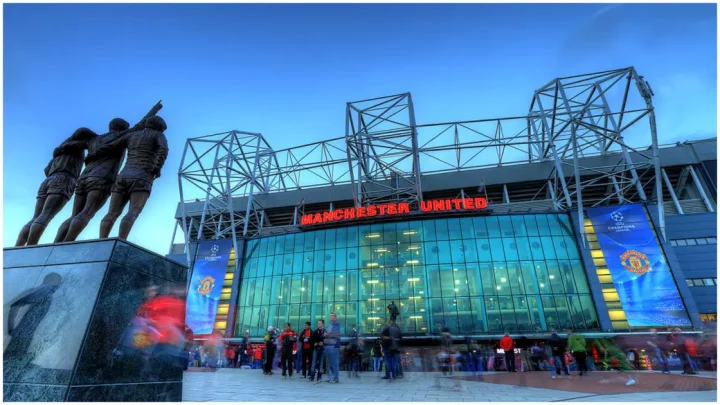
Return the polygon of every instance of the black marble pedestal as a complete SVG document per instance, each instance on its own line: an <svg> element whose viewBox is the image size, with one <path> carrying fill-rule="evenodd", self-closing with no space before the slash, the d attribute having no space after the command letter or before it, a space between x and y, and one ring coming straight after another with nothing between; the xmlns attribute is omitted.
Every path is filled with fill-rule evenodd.
<svg viewBox="0 0 720 405"><path fill-rule="evenodd" d="M4 249L3 278L4 344L3 401L77 402L82 401L133 402L182 401L182 369L177 366L142 368L127 364L117 368L112 353L143 300L146 288L152 286L186 285L187 267L120 239L98 240ZM14 319L8 319L11 310Z"/></svg>

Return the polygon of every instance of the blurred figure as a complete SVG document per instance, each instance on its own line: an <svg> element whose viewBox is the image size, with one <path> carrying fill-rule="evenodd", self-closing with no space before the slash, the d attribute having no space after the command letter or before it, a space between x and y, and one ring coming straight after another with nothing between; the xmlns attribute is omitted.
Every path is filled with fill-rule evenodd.
<svg viewBox="0 0 720 405"><path fill-rule="evenodd" d="M339 372L340 362L339 355L341 331L340 323L337 319L337 314L334 312L330 312L330 327L325 337L325 349L326 351L325 356L329 378L328 383L334 384L335 383L339 383Z"/></svg>
<svg viewBox="0 0 720 405"><path fill-rule="evenodd" d="M277 339L275 329L271 326L269 326L266 334L264 340L266 347L265 361L264 368L264 375L273 375L272 369L277 348L276 339Z"/></svg>
<svg viewBox="0 0 720 405"><path fill-rule="evenodd" d="M373 371L381 371L381 368L384 355L382 349L381 341L377 338L374 342L371 352L373 359Z"/></svg>
<svg viewBox="0 0 720 405"><path fill-rule="evenodd" d="M652 328L654 329L650 329L650 337L647 342L647 343L650 348L650 352L655 354L658 364L661 368L663 374L670 374L670 365L667 358L667 348L666 346L667 340L662 338L661 336L657 334L657 329Z"/></svg>
<svg viewBox="0 0 720 405"><path fill-rule="evenodd" d="M281 347L281 357L282 373L283 379L292 378L293 372L293 366L292 362L293 356L293 348L297 340L297 334L292 330L291 323L286 323L284 332L280 334L279 340Z"/></svg>
<svg viewBox="0 0 720 405"><path fill-rule="evenodd" d="M260 346L256 346L254 352L254 369L258 369L261 368L262 364L263 352L262 348Z"/></svg>
<svg viewBox="0 0 720 405"><path fill-rule="evenodd" d="M460 389L460 381L453 378L454 360L457 350L453 347L452 338L448 328L443 328L441 334L440 347L437 356L438 367L439 367L441 374L436 377L434 388L442 388L441 381L448 378L453 379L454 382L453 389L458 390Z"/></svg>
<svg viewBox="0 0 720 405"><path fill-rule="evenodd" d="M566 345L562 338L559 337L556 330L552 330L551 335L548 341L551 350L552 358L554 364L554 368L551 372L551 378L555 379L557 374L559 377L561 368L565 376L569 376L569 372L565 359Z"/></svg>
<svg viewBox="0 0 720 405"><path fill-rule="evenodd" d="M246 361L248 364L252 363L252 357L250 351L249 353L250 348L249 339L249 334L246 330L245 336L242 339L239 349L238 360L238 366L241 367Z"/></svg>
<svg viewBox="0 0 720 405"><path fill-rule="evenodd" d="M353 376L353 372L356 378L359 378L359 371L360 363L359 356L361 356L358 339L358 335L356 329L353 327L353 331L350 336L350 340L348 345L345 350L345 360L347 365L348 377L349 378Z"/></svg>
<svg viewBox="0 0 720 405"><path fill-rule="evenodd" d="M395 322L391 320L383 330L381 333L382 344L382 348L385 355L385 365L386 371L385 376L381 379L395 380L398 374L399 360L399 340L401 337L401 333L399 328Z"/></svg>
<svg viewBox="0 0 720 405"><path fill-rule="evenodd" d="M311 369L310 382L320 382L321 380L323 367L325 356L325 349L324 345L325 335L324 320L320 319L317 324L317 329L312 334L311 342L314 348L313 351ZM317 371L317 377L316 374L316 369Z"/></svg>
<svg viewBox="0 0 720 405"><path fill-rule="evenodd" d="M580 377L586 375L589 371L587 367L587 346L584 337L578 334L574 334L572 330L567 330L568 338L568 345L571 352L576 361Z"/></svg>
<svg viewBox="0 0 720 405"><path fill-rule="evenodd" d="M298 360L301 364L302 378L307 378L308 374L310 374L311 362L313 353L312 334L311 326L310 322L305 322L305 328L301 333L300 331L298 348L299 352Z"/></svg>
<svg viewBox="0 0 720 405"><path fill-rule="evenodd" d="M500 341L500 348L503 349L506 366L508 372L516 372L515 365L515 346L513 341L508 332L506 332L504 336Z"/></svg>
<svg viewBox="0 0 720 405"><path fill-rule="evenodd" d="M533 371L540 371L542 370L541 366L541 362L545 361L547 358L547 354L544 349L541 347L537 341L535 341L530 349L531 353L531 359L532 367Z"/></svg>

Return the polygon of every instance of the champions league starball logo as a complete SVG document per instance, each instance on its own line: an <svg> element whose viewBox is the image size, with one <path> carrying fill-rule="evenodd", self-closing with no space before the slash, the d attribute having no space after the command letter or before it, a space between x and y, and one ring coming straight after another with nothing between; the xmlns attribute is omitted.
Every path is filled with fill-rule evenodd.
<svg viewBox="0 0 720 405"><path fill-rule="evenodd" d="M622 213L615 211L610 214L610 218L615 222L615 226L608 226L608 230L618 232L628 232L636 227L634 224L626 224L622 221L624 221L624 217Z"/></svg>
<svg viewBox="0 0 720 405"><path fill-rule="evenodd" d="M210 256L206 256L205 259L206 261L211 262L217 261L220 258L217 254L219 250L219 246L217 245L212 245L210 249Z"/></svg>

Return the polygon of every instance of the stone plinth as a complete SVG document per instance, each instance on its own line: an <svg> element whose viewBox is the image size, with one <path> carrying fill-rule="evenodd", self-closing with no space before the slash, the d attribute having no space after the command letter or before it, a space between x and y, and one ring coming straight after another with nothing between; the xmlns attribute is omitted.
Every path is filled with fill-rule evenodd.
<svg viewBox="0 0 720 405"><path fill-rule="evenodd" d="M4 249L3 278L4 344L3 401L77 402L82 401L130 401L134 402L181 401L183 372L179 366L151 367L114 366L113 353L144 297L145 289L150 286L186 285L187 267L120 239L97 240Z"/></svg>

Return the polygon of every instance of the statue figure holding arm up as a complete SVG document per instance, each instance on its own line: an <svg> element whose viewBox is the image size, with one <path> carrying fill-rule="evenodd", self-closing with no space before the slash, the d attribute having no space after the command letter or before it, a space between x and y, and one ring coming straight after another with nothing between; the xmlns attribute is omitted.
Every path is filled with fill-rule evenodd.
<svg viewBox="0 0 720 405"><path fill-rule="evenodd" d="M160 177L162 168L168 156L168 145L164 132L167 128L165 121L160 116L152 116L145 119L144 128L125 134L113 142L99 148L96 155L101 156L111 150L120 149L127 149L127 160L123 168L118 175L112 189L108 214L102 220L100 228L100 238L107 238L114 224L129 201L129 210L120 223L119 238L127 239L135 221L143 209L150 195L154 180ZM91 164L91 159L88 159L87 164Z"/></svg>
<svg viewBox="0 0 720 405"><path fill-rule="evenodd" d="M148 118L155 116L162 109L162 105L159 101L138 124L130 129L128 122L120 118L113 119L109 125L109 132L103 135L97 136L88 143L88 153L85 161L86 165L77 183L72 215L60 227L55 239L55 243L73 241L77 238L97 212L104 206L111 194L112 189L125 154L125 148L107 148L108 145L112 145L127 134L144 129Z"/></svg>

